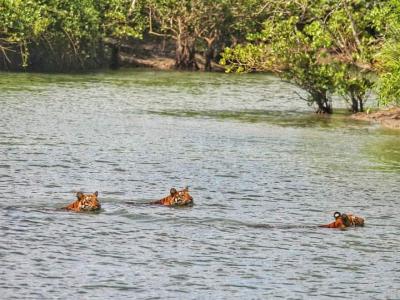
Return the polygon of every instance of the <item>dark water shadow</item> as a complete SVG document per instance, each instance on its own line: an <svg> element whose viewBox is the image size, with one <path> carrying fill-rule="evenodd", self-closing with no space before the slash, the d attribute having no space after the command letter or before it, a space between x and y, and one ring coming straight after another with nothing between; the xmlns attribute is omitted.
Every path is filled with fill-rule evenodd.
<svg viewBox="0 0 400 300"><path fill-rule="evenodd" d="M294 225L286 224L278 225L264 224L260 223L262 224L242 224L245 226L249 228L260 229L299 229L312 228L316 228L319 226L315 225L298 225L300 224Z"/></svg>
<svg viewBox="0 0 400 300"><path fill-rule="evenodd" d="M266 110L245 110L241 111L219 110L208 111L186 110L166 110L164 111L148 111L148 113L166 117L195 118L213 119L222 121L229 120L246 123L266 123L283 127L318 128L354 128L359 129L364 128L369 125L368 123L358 122L349 118L349 114L344 110L339 110L336 114L330 115L318 114L311 112L288 111Z"/></svg>
<svg viewBox="0 0 400 300"><path fill-rule="evenodd" d="M153 203L151 202L157 201L159 200L148 200L128 201L124 201L119 203L121 204L133 207L164 207L168 208L181 209L190 208L196 205L194 203L187 205L182 206L178 205L173 206L169 206Z"/></svg>
<svg viewBox="0 0 400 300"><path fill-rule="evenodd" d="M44 207L39 205L35 206L11 205L6 206L0 207L0 211L8 212L12 213L14 212L27 214L32 213L40 213L48 215L50 214L57 213L74 213L83 214L94 215L99 214L105 212L105 211L104 207L99 210L93 211L82 211L78 212L64 209L62 205L55 205L51 207Z"/></svg>
<svg viewBox="0 0 400 300"><path fill-rule="evenodd" d="M186 72L170 70L153 70L146 68L123 68L118 70L101 69L94 71L70 73L48 73L32 72L28 73L10 72L0 72L0 84L5 91L37 91L46 90L49 86L68 87L85 87L91 84L98 84L119 87L132 87L147 88L152 87L161 88L168 88L184 90L192 94L201 94L202 85L221 87L228 85L237 85L238 81L238 77L223 73L208 73ZM256 76L243 75L240 79L246 78L246 84L267 84L276 80L271 76L263 74L259 74Z"/></svg>

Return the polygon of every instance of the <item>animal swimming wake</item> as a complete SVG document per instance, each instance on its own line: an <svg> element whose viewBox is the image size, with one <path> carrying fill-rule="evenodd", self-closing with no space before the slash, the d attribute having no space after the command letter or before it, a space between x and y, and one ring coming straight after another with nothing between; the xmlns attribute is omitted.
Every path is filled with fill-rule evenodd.
<svg viewBox="0 0 400 300"><path fill-rule="evenodd" d="M91 194L84 194L81 192L79 192L75 195L77 196L77 200L62 209L64 209L69 210L77 212L82 212L97 211L101 209L101 206L99 201L97 197L98 197L98 192L96 191L95 193Z"/></svg>

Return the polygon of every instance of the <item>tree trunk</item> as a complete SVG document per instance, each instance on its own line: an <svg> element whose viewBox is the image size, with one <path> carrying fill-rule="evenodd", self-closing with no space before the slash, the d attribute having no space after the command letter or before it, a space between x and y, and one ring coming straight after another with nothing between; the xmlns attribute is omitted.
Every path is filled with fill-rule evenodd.
<svg viewBox="0 0 400 300"><path fill-rule="evenodd" d="M212 71L212 67L211 63L214 57L214 52L215 52L213 47L211 46L206 50L205 55L205 68L204 66L205 71Z"/></svg>
<svg viewBox="0 0 400 300"><path fill-rule="evenodd" d="M359 105L358 101L354 95L351 96L352 106L352 112L354 113L359 112Z"/></svg>
<svg viewBox="0 0 400 300"><path fill-rule="evenodd" d="M181 70L198 70L199 68L196 62L195 57L195 40L187 35L182 35L177 38L176 44L176 55L175 68Z"/></svg>
<svg viewBox="0 0 400 300"><path fill-rule="evenodd" d="M207 44L207 48L205 52L205 65L204 67L205 71L212 71L212 60L214 59L215 51L214 43L216 40L216 35L212 36L214 37L208 38L206 37L204 38Z"/></svg>
<svg viewBox="0 0 400 300"><path fill-rule="evenodd" d="M351 92L350 94L352 103L352 112L355 113L359 112L363 112L364 110L363 96L355 92Z"/></svg>
<svg viewBox="0 0 400 300"><path fill-rule="evenodd" d="M359 111L362 112L364 111L364 105L362 97L359 97Z"/></svg>
<svg viewBox="0 0 400 300"><path fill-rule="evenodd" d="M118 69L120 65L119 62L119 55L120 49L119 45L113 45L111 46L112 48L111 56L110 67L112 69Z"/></svg>
<svg viewBox="0 0 400 300"><path fill-rule="evenodd" d="M328 98L326 94L326 92L322 92L318 91L319 92L315 92L311 93L312 98L315 103L317 103L318 108L316 112L317 113L326 114L324 113L331 114L333 113L333 111L331 102Z"/></svg>

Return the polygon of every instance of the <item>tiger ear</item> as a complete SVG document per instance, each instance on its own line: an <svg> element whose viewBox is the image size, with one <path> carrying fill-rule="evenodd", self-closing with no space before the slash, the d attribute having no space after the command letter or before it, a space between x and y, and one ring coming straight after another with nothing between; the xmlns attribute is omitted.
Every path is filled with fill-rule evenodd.
<svg viewBox="0 0 400 300"><path fill-rule="evenodd" d="M83 193L81 192L77 192L77 194L76 195L78 200L79 200L83 197Z"/></svg>
<svg viewBox="0 0 400 300"><path fill-rule="evenodd" d="M178 191L174 188L171 188L170 191L171 196L174 196L177 192Z"/></svg>
<svg viewBox="0 0 400 300"><path fill-rule="evenodd" d="M98 191L95 191L94 195L97 197L98 195Z"/></svg>
<svg viewBox="0 0 400 300"><path fill-rule="evenodd" d="M336 211L333 216L334 216L335 220L336 219L341 216L341 213Z"/></svg>

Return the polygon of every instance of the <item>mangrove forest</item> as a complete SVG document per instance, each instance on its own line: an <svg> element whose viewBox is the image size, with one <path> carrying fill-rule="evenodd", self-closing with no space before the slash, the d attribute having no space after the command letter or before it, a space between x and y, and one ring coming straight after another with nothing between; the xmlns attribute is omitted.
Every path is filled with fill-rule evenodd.
<svg viewBox="0 0 400 300"><path fill-rule="evenodd" d="M366 95L372 90L377 94L378 105L400 105L400 0L381 1L361 0L212 0L46 0L0 0L0 69L13 71L78 72L103 68L117 68L133 58L157 56L168 57L174 61L172 68L192 71L199 70L210 71L216 69L228 72L269 72L301 88L308 95L305 100L321 113L333 113L332 95L337 95L346 100L352 112L364 111Z"/></svg>

